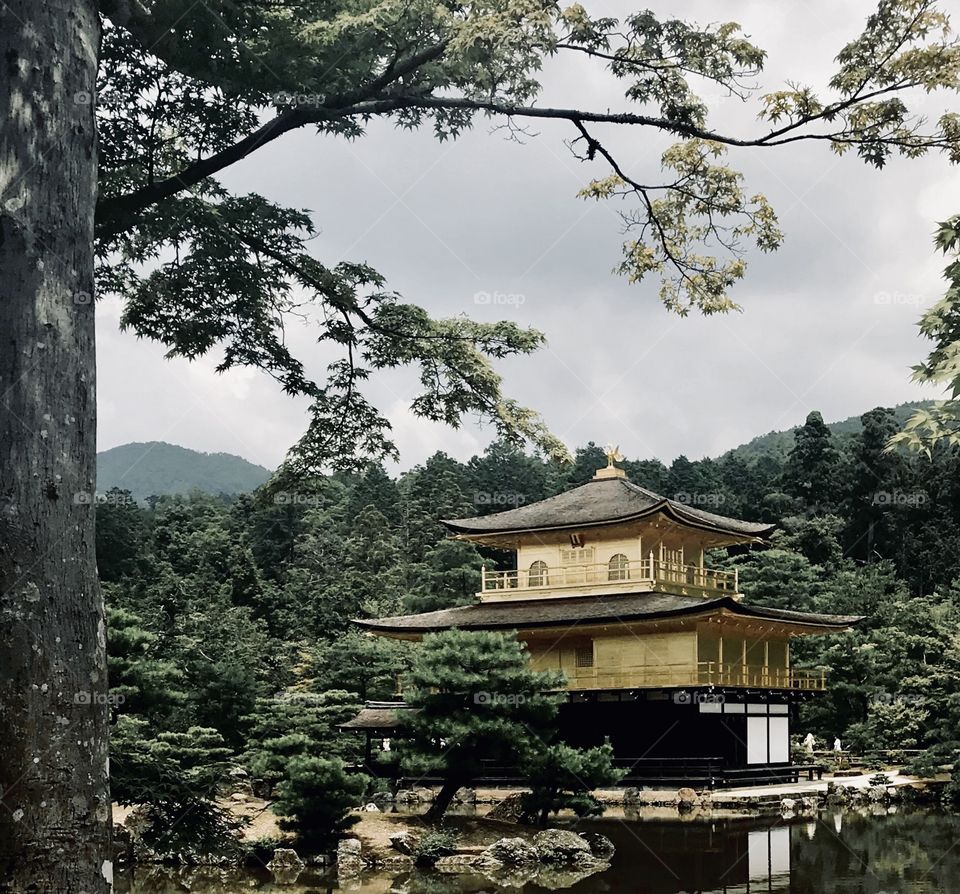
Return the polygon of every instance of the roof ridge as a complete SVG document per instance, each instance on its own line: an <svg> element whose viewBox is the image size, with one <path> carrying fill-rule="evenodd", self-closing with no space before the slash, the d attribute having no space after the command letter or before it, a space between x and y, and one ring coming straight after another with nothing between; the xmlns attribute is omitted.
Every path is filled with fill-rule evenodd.
<svg viewBox="0 0 960 894"><path fill-rule="evenodd" d="M622 478L618 479L614 479L620 482L629 489L639 492L646 496L653 498L659 501L663 501L672 502L669 498L657 493L634 482L626 478Z"/></svg>

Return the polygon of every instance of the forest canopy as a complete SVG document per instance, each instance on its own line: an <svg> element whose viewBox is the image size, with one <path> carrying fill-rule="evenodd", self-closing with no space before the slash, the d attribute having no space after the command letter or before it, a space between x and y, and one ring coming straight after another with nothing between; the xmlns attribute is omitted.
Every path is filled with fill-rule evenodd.
<svg viewBox="0 0 960 894"><path fill-rule="evenodd" d="M98 557L110 612L110 663L116 720L135 718L155 737L196 728L215 730L228 748L266 781L306 740L328 755L349 756L358 745L334 730L363 699L389 699L412 658L407 644L361 635L350 619L436 609L472 602L479 587L480 566L506 567L511 555L448 539L437 519L492 512L537 500L586 481L606 462L605 452L592 443L576 451L574 464L563 465L496 443L464 464L440 452L395 480L379 466L312 480L295 494L163 497L147 508L114 489L98 505ZM951 747L960 724L956 709L960 680L960 457L945 449L927 458L885 452L885 443L898 424L894 411L878 408L863 415L861 430L834 435L815 411L795 433L789 451L754 449L744 457L735 451L719 459L623 462L631 480L667 496L734 517L778 524L769 546L717 551L712 564L738 568L743 591L752 603L780 608L867 616L852 633L812 638L796 645L796 665L828 668L828 694L806 705L800 728L830 739L838 735L859 749ZM279 744L283 760L270 750L283 729L308 737Z"/></svg>

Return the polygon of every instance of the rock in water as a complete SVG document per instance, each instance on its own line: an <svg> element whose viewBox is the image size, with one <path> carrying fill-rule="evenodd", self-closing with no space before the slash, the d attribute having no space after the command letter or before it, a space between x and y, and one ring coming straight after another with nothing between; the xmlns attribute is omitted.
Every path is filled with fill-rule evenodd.
<svg viewBox="0 0 960 894"><path fill-rule="evenodd" d="M433 868L441 873L453 874L502 869L502 864L488 858L483 854L456 854L438 858Z"/></svg>
<svg viewBox="0 0 960 894"><path fill-rule="evenodd" d="M536 877L535 883L538 887L550 890L559 890L571 888L584 879L594 874L609 869L609 864L597 861L585 864L578 864L574 866L554 866L542 867Z"/></svg>
<svg viewBox="0 0 960 894"><path fill-rule="evenodd" d="M511 794L496 804L488 814L488 818L505 821L516 822L523 816L522 798L522 794Z"/></svg>
<svg viewBox="0 0 960 894"><path fill-rule="evenodd" d="M557 829L549 829L536 834L533 843L541 862L554 865L575 865L596 862L588 842L579 835L569 830Z"/></svg>
<svg viewBox="0 0 960 894"><path fill-rule="evenodd" d="M698 796L694 789L687 787L683 787L678 790L676 798L679 810L690 810L697 804Z"/></svg>
<svg viewBox="0 0 960 894"><path fill-rule="evenodd" d="M540 859L537 849L524 839L517 837L511 838L501 838L482 852L485 857L495 860L506 866L523 866L537 863Z"/></svg>
<svg viewBox="0 0 960 894"><path fill-rule="evenodd" d="M281 885L291 885L296 883L300 874L305 869L305 864L294 849L287 848L277 848L274 853L267 867L274 877L276 882Z"/></svg>
<svg viewBox="0 0 960 894"><path fill-rule="evenodd" d="M615 847L612 841L606 836L596 832L580 833L580 837L588 843L592 855L599 860L605 861L609 861L615 853Z"/></svg>
<svg viewBox="0 0 960 894"><path fill-rule="evenodd" d="M346 877L358 875L363 870L363 861L361 856L362 848L361 842L357 839L349 838L340 841L337 850L337 870L338 876Z"/></svg>

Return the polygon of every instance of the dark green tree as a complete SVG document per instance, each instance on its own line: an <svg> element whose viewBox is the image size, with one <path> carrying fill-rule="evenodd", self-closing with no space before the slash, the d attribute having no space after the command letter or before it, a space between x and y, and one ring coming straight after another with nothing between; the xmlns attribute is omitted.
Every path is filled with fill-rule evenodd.
<svg viewBox="0 0 960 894"><path fill-rule="evenodd" d="M320 643L316 648L311 669L314 688L320 691L327 689L339 689L354 693L361 699L389 699L396 696L400 679L410 668L412 655L409 643L371 636L354 629L332 640Z"/></svg>
<svg viewBox="0 0 960 894"><path fill-rule="evenodd" d="M829 429L824 423L820 412L812 411L808 415L804 425L796 430L794 447L789 453L783 472L784 491L802 501L805 508L814 512L830 511L840 501L840 459Z"/></svg>
<svg viewBox="0 0 960 894"><path fill-rule="evenodd" d="M139 571L138 564L142 558L144 538L147 532L146 514L137 504L130 491L112 487L96 504L96 549L98 574L102 582L115 582L126 576L133 576Z"/></svg>
<svg viewBox="0 0 960 894"><path fill-rule="evenodd" d="M455 792L481 774L485 762L514 764L546 744L557 709L557 697L549 692L563 684L559 673L531 671L524 647L513 636L499 633L452 630L425 636L418 649L405 692L406 702L418 710L405 714L403 736L396 739L402 767L410 774L441 776L442 786L427 814L429 821L439 821L452 801Z"/></svg>
<svg viewBox="0 0 960 894"><path fill-rule="evenodd" d="M752 553L744 561L738 562L740 587L752 603L769 607L800 611L810 611L816 606L820 587L820 569L812 564L801 554L787 550L773 548L760 552Z"/></svg>
<svg viewBox="0 0 960 894"><path fill-rule="evenodd" d="M608 465L605 450L591 441L584 447L578 448L575 452L572 465L563 469L563 478L562 485L559 489L569 489L586 483L592 479L597 470Z"/></svg>
<svg viewBox="0 0 960 894"><path fill-rule="evenodd" d="M355 744L350 738L339 734L338 726L355 715L360 706L355 694L340 690L319 693L289 690L274 697L257 700L254 713L245 718L247 750L245 762L252 776L264 784L269 791L286 777L288 764L298 756L318 756L358 757L352 751Z"/></svg>
<svg viewBox="0 0 960 894"><path fill-rule="evenodd" d="M526 784L531 790L522 797L523 809L527 815L534 817L539 825L545 827L551 814L570 809L579 818L602 815L604 807L592 793L602 787L614 785L622 779L626 772L614 766L612 747L608 744L588 749L578 749L562 744L551 744L535 750L529 757L523 769Z"/></svg>
<svg viewBox="0 0 960 894"><path fill-rule="evenodd" d="M348 814L358 806L365 787L365 777L358 774L348 774L341 760L301 755L292 758L286 767L286 777L277 787L276 798L273 805L274 812L281 818L279 822L281 829L295 833L299 842L308 848L319 849L326 848L359 818Z"/></svg>
<svg viewBox="0 0 960 894"><path fill-rule="evenodd" d="M169 729L188 698L185 674L176 662L164 656L164 649L159 636L146 628L141 617L125 609L108 607L108 666L110 677L110 694L118 714L133 714L149 721L153 729Z"/></svg>
<svg viewBox="0 0 960 894"><path fill-rule="evenodd" d="M422 562L412 565L409 570L410 589L403 599L404 612L428 612L476 602L476 595L481 585L481 569L485 561L472 544L454 540L442 540L426 552Z"/></svg>
<svg viewBox="0 0 960 894"><path fill-rule="evenodd" d="M162 858L193 856L200 858L212 854L235 853L238 849L235 835L237 824L216 801L219 787L226 782L231 753L216 730L194 726L182 733L164 732L152 736L145 721L128 716L121 716L112 732L111 779L114 798L121 805L139 807L142 812L137 832L144 844Z"/></svg>
<svg viewBox="0 0 960 894"><path fill-rule="evenodd" d="M902 454L886 450L889 440L900 428L892 409L877 408L861 416L862 430L855 438L850 475L850 506L848 513L850 519L845 537L848 554L862 561L871 562L879 558L895 559L898 546L896 536L902 505L917 496L906 489L905 475L905 460Z"/></svg>

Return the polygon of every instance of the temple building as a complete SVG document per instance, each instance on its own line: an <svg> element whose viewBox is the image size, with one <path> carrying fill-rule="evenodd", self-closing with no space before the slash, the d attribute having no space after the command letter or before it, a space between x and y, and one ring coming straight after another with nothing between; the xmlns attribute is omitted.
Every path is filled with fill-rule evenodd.
<svg viewBox="0 0 960 894"><path fill-rule="evenodd" d="M709 567L709 551L764 542L774 527L728 518L663 497L630 482L614 460L620 456L611 449L608 463L586 484L533 504L485 516L443 521L454 537L514 554L512 570L483 570L481 589L475 604L427 613L356 621L373 634L411 640L445 629L512 631L526 644L534 668L560 670L566 676L565 699L559 711L559 739L576 746L597 745L608 739L633 782L728 784L738 781L780 781L797 776L797 767L791 764L790 734L799 701L825 689L824 671L794 667L790 656L793 638L844 632L860 618L765 608L743 602L736 571ZM344 728L389 736L391 718L403 705L372 705Z"/></svg>

